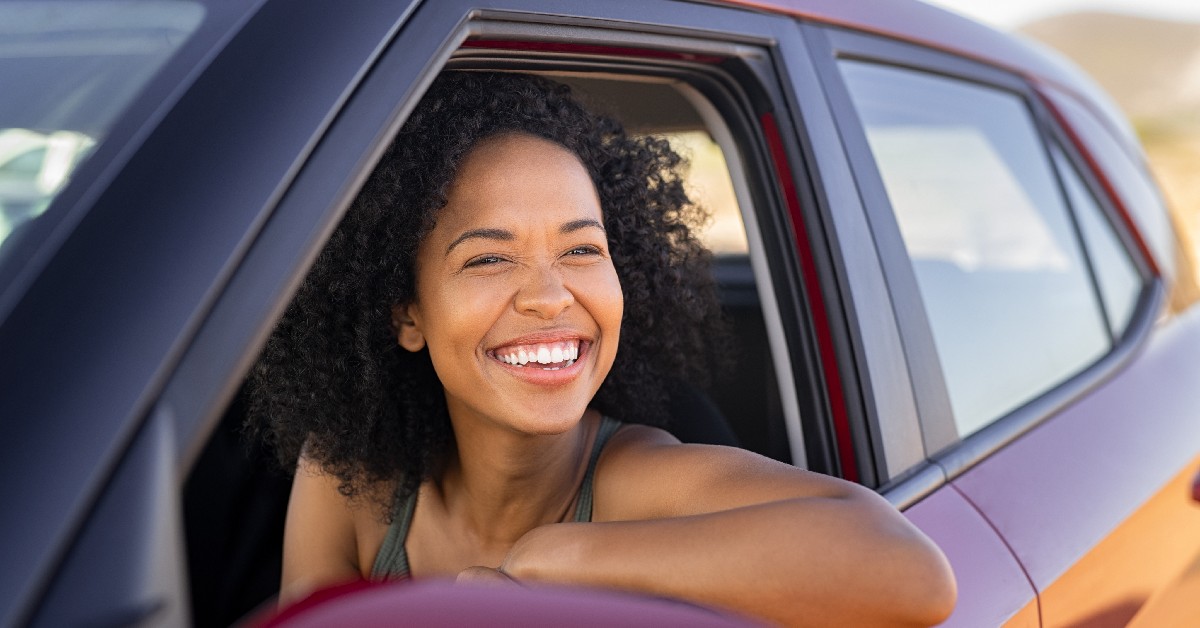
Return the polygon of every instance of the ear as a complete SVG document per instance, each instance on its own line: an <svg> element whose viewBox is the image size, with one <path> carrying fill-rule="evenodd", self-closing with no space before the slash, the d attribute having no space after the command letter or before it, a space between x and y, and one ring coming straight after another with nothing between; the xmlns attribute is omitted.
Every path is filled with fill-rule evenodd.
<svg viewBox="0 0 1200 628"><path fill-rule="evenodd" d="M392 305L392 325L397 337L398 344L411 352L416 352L425 347L425 339L419 324L414 305Z"/></svg>

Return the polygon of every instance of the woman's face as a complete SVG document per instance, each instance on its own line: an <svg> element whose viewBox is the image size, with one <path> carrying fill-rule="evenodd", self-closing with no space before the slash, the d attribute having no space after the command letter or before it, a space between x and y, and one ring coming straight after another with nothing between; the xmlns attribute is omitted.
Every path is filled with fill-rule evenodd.
<svg viewBox="0 0 1200 628"><path fill-rule="evenodd" d="M417 301L393 310L400 344L412 352L427 346L435 369L445 389L449 410L454 420L477 419L494 422L527 434L555 434L567 430L578 421L610 369L617 350L623 307L621 287L609 254L598 195L585 168L574 154L555 143L515 132L485 139L466 156L449 190L447 204L437 215L436 225L419 247L417 255Z"/></svg>

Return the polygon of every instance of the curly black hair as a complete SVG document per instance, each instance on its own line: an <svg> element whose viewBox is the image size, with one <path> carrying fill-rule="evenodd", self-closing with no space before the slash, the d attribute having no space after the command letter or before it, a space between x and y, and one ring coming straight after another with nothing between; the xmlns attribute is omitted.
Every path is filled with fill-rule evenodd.
<svg viewBox="0 0 1200 628"><path fill-rule="evenodd" d="M611 255L625 298L618 353L612 368L591 405L622 420L663 426L670 385L680 381L705 385L723 355L724 324L710 270L711 255L697 239L693 227L708 217L688 200L678 170L682 160L663 139L630 136L616 120L592 113L573 97L568 87L538 76L460 71L443 73L414 110L328 242L269 340L252 373L250 426L273 444L284 468L293 468L301 453L341 480L340 491L351 498L369 487L391 487L380 500L387 512L435 471L452 438L445 398L427 351L413 353L399 349L391 321L392 305L410 303L416 298L415 257L419 242L431 230L460 162L481 139L512 132L544 138L571 150L586 167L598 191Z"/></svg>

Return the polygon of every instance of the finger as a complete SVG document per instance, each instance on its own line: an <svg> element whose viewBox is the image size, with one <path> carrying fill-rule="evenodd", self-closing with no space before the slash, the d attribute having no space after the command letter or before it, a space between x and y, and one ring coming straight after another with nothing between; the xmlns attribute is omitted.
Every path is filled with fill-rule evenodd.
<svg viewBox="0 0 1200 628"><path fill-rule="evenodd" d="M474 566L463 570L459 573L456 579L456 583L508 584L515 583L510 577L495 569L479 566Z"/></svg>

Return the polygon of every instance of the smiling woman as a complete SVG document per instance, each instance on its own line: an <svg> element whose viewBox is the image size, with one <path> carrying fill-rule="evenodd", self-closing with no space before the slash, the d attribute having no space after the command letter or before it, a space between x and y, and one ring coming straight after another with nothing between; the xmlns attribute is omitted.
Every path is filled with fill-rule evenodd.
<svg viewBox="0 0 1200 628"><path fill-rule="evenodd" d="M484 140L466 156L448 190L446 205L438 212L436 225L417 248L417 297L412 303L394 306L394 320L402 347L413 352L426 348L445 391L451 417L505 427L520 433L551 434L564 432L581 415L603 382L618 350L623 304L621 288L608 246L599 199L586 169L570 151L550 141L520 133L504 133ZM557 412L547 411L547 397L552 395Z"/></svg>
<svg viewBox="0 0 1200 628"><path fill-rule="evenodd" d="M728 447L683 444L662 429L672 381L703 382L722 354L723 332L706 250L692 234L703 213L690 204L676 172L680 159L661 139L631 137L613 120L593 115L575 101L567 88L534 76L459 72L442 75L413 113L331 240L271 339L255 371L253 420L297 471L288 510L281 599L290 602L317 588L352 579L450 578L583 584L675 597L789 624L844 622L935 623L948 615L954 599L954 580L940 552L883 499L864 488Z"/></svg>

